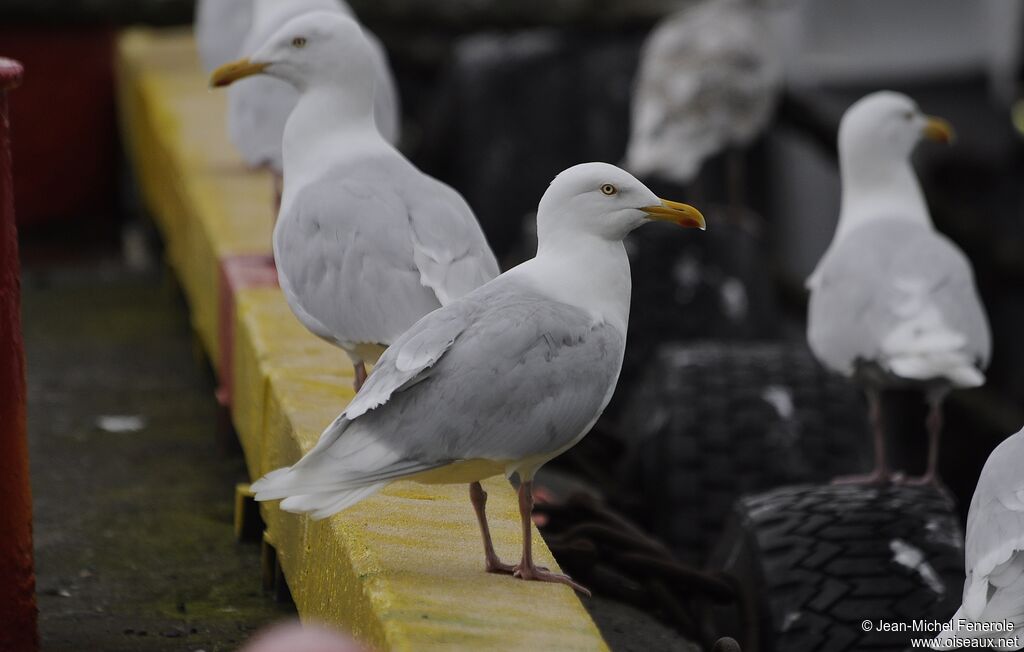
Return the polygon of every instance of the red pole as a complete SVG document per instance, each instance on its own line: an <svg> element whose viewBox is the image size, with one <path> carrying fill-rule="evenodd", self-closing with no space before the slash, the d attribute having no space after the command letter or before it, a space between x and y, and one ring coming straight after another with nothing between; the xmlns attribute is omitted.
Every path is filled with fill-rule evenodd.
<svg viewBox="0 0 1024 652"><path fill-rule="evenodd" d="M31 652L38 649L37 615L31 529L32 521L26 430L26 396L24 356L20 317L20 269L14 216L7 92L19 84L22 76L22 65L12 60L0 58L0 652Z"/></svg>

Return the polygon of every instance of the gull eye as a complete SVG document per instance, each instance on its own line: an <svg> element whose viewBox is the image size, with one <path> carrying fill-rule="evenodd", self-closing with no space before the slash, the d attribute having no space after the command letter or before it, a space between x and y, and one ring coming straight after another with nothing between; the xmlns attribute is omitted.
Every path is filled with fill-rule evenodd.
<svg viewBox="0 0 1024 652"><path fill-rule="evenodd" d="M912 121L916 115L914 111L910 110L909 110L905 112L904 117L907 121Z"/></svg>
<svg viewBox="0 0 1024 652"><path fill-rule="evenodd" d="M307 38L299 36L292 39L291 43L294 48L301 49L305 47L307 43Z"/></svg>
<svg viewBox="0 0 1024 652"><path fill-rule="evenodd" d="M613 184L608 183L601 185L600 189L603 194L607 196L611 196L616 194L618 192L616 187Z"/></svg>

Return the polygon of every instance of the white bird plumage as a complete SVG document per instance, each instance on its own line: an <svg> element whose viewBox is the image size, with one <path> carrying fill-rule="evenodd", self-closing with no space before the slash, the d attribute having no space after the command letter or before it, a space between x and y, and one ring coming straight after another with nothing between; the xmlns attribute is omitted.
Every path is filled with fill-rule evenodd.
<svg viewBox="0 0 1024 652"><path fill-rule="evenodd" d="M968 646L962 642L972 638L999 638L1002 634L963 624L998 623L1006 619L1014 625L1012 631L1005 633L1005 641L1017 636L1018 644L994 648L1018 650L1024 648L1024 640L1020 633L1024 628L1024 476L1020 473L1024 465L1024 429L1004 440L991 453L983 468L970 505L965 544L965 563L966 575L961 606L939 634L934 649L952 649Z"/></svg>
<svg viewBox="0 0 1024 652"><path fill-rule="evenodd" d="M344 412L324 432L316 446L292 467L272 472L252 486L258 500L283 499L282 508L322 518L362 500L391 481L407 477L427 483L475 483L492 475L517 473L521 481L520 501L528 503L531 478L539 467L577 442L588 432L612 396L624 352L631 286L628 260L621 238L649 219L671 219L687 226L703 226L703 218L691 207L663 202L631 175L609 164L593 163L572 167L555 178L538 206L538 255L463 297L423 317L387 349L369 379ZM519 571L526 578L571 582L533 567L527 546ZM496 559L484 528L489 570L513 570ZM473 498L483 527L483 505Z"/></svg>
<svg viewBox="0 0 1024 652"><path fill-rule="evenodd" d="M345 349L355 365L357 389L365 378L365 363L374 363L382 350L424 314L460 297L498 275L498 265L468 204L454 189L422 173L381 136L373 116L376 67L374 51L356 22L339 12L309 12L296 17L274 32L250 58L215 71L213 83L221 85L258 73L274 76L298 89L298 100L285 126L283 142L284 190L272 241L280 285L294 313L311 332Z"/></svg>
<svg viewBox="0 0 1024 652"><path fill-rule="evenodd" d="M759 4L741 0L705 0L669 16L656 26L643 46L631 107L632 121L625 165L637 175L655 175L675 182L688 183L697 175L704 160L728 147L741 147L750 143L769 122L782 86L782 59L766 28L767 10Z"/></svg>
<svg viewBox="0 0 1024 652"><path fill-rule="evenodd" d="M928 469L918 482L935 482L942 399L950 389L982 385L991 347L988 323L976 288L970 263L956 245L935 230L909 157L921 135L947 141L953 136L946 122L923 115L913 101L901 94L883 91L866 96L849 108L840 125L839 141L842 194L840 216L833 240L807 283L810 293L807 337L812 350L825 367L855 378L867 388L875 434L876 468L871 476L853 479L888 480L878 393L888 387L917 386L926 392L930 407L928 422L930 445Z"/></svg>
<svg viewBox="0 0 1024 652"><path fill-rule="evenodd" d="M237 58L244 42L251 23L251 9L253 0L198 0L195 10L195 40L201 64L205 72L210 73L217 68Z"/></svg>
<svg viewBox="0 0 1024 652"><path fill-rule="evenodd" d="M299 93L290 83L268 76L257 76L239 81L228 89L227 125L229 137L247 164L254 167L264 166L279 174L283 170L282 142L286 121L298 101ZM342 0L248 0L247 8L251 17L248 30L236 56L249 56L259 48L283 25L297 16L318 11L336 12L355 19L352 9ZM364 30L375 73L374 114L377 127L388 143L397 143L400 133L400 111L397 87L390 70L386 52L374 35Z"/></svg>

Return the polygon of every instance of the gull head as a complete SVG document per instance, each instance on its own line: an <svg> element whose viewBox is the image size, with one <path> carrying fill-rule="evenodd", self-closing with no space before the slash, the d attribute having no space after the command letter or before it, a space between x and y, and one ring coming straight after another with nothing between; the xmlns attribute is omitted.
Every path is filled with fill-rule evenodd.
<svg viewBox="0 0 1024 652"><path fill-rule="evenodd" d="M287 22L248 57L223 65L211 74L210 85L216 87L227 86L241 79L257 74L264 74L279 78L290 83L301 91L316 84L334 84L346 87L367 87L372 96L374 70L370 45L358 24L350 18L338 12L314 11L298 16Z"/></svg>
<svg viewBox="0 0 1024 652"><path fill-rule="evenodd" d="M949 144L955 136L951 125L943 119L923 114L914 101L905 95L890 91L880 91L868 95L855 102L846 112L841 121L839 131L839 153L846 161L855 156L869 164L879 164L889 160L906 161L919 141L923 138Z"/></svg>
<svg viewBox="0 0 1024 652"><path fill-rule="evenodd" d="M543 240L561 233L585 233L609 240L621 240L634 229L650 221L666 221L688 228L705 229L705 221L700 211L689 205L661 199L631 174L613 165L595 162L576 165L565 170L555 177L541 199L538 209L538 239Z"/></svg>

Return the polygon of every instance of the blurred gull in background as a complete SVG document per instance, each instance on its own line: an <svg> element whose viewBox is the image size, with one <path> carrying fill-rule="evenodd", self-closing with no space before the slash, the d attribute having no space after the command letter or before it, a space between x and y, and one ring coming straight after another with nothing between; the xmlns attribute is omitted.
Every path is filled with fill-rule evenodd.
<svg viewBox="0 0 1024 652"><path fill-rule="evenodd" d="M950 240L935 230L908 156L922 137L949 143L954 135L947 122L923 115L911 99L901 94L882 91L864 97L847 110L840 124L839 144L842 197L840 216L833 241L807 283L810 293L807 337L813 352L827 368L856 379L867 391L875 444L875 468L870 474L841 479L851 481L887 482L894 478L887 463L879 393L886 388L915 387L925 392L928 405L929 455L925 473L909 483L936 483L943 400L950 389L983 385L990 352L990 332L968 259Z"/></svg>
<svg viewBox="0 0 1024 652"><path fill-rule="evenodd" d="M207 74L218 67L238 57L250 27L253 0L198 0L195 11L195 38L202 67Z"/></svg>
<svg viewBox="0 0 1024 652"><path fill-rule="evenodd" d="M1024 429L1004 440L991 453L983 468L971 502L967 523L965 559L966 575L963 592L963 603L937 638L948 644L932 646L938 649L973 647L965 639L1005 636L1008 640L1016 637L1017 645L992 646L996 649L1024 649L1024 516ZM998 623L1008 619L1013 625L1012 630L1003 633L983 630L980 625ZM972 629L964 626L965 622L979 627Z"/></svg>
<svg viewBox="0 0 1024 652"><path fill-rule="evenodd" d="M632 124L625 165L634 173L643 176L651 175L675 182L688 183L697 175L704 160L726 148L747 146L768 124L782 86L782 61L764 24L766 10L748 0L707 0L670 16L655 28L644 45L632 106Z"/></svg>
<svg viewBox="0 0 1024 652"><path fill-rule="evenodd" d="M288 119L284 134L284 190L274 236L274 253L280 284L293 312L311 332L345 349L355 366L357 390L366 378L365 363L374 363L385 347L423 315L468 293L498 274L498 265L469 206L457 191L418 170L382 136L374 124L373 90L378 69L376 51L356 22L339 12L310 12L293 19L267 39L252 57L218 68L210 80L219 87L262 72L302 89L295 109Z"/></svg>

